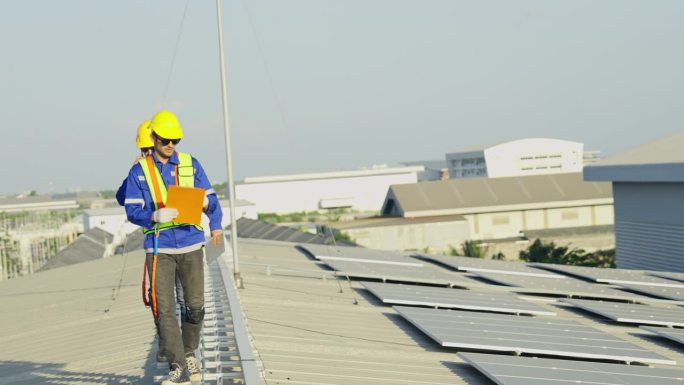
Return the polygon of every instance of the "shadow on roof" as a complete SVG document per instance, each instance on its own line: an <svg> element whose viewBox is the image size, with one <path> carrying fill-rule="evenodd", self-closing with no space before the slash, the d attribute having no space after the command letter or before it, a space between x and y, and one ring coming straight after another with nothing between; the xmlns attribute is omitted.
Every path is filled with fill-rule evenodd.
<svg viewBox="0 0 684 385"><path fill-rule="evenodd" d="M92 383L112 385L153 383L153 375L157 374L156 363L151 363L152 355L151 353L145 365L146 369L143 377L132 375L105 373L86 372L66 370L64 368L66 364L60 363L43 363L24 361L0 361L0 372L2 375L0 378L0 385L27 385L36 384L57 385L81 383Z"/></svg>

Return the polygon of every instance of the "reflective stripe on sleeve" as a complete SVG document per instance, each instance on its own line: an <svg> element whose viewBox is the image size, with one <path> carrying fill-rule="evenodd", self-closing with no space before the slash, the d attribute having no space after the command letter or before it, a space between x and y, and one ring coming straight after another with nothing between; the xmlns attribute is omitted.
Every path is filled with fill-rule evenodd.
<svg viewBox="0 0 684 385"><path fill-rule="evenodd" d="M129 204L139 204L143 206L144 209L145 203L144 199L140 198L128 198L124 200L124 205Z"/></svg>

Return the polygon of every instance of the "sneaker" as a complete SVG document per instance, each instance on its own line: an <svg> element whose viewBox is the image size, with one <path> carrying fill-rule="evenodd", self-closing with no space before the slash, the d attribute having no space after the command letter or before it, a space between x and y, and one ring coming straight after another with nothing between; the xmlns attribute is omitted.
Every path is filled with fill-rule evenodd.
<svg viewBox="0 0 684 385"><path fill-rule="evenodd" d="M162 381L161 385L192 385L185 370L174 364L172 368L167 377Z"/></svg>
<svg viewBox="0 0 684 385"><path fill-rule="evenodd" d="M193 382L197 382L201 380L201 376L197 361L194 355L190 354L188 354L185 359L186 361L187 368L189 375L189 379Z"/></svg>

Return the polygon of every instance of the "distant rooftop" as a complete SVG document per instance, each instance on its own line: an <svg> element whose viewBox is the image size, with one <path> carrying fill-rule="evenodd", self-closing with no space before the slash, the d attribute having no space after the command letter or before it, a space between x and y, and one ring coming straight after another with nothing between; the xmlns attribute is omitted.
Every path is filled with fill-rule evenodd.
<svg viewBox="0 0 684 385"><path fill-rule="evenodd" d="M612 186L608 183L584 182L580 173L554 174L495 178L470 178L397 185L392 185L388 193L383 212L387 212L388 200L393 200L393 205L398 205L406 216L428 216L466 214L474 210L482 212L499 211L504 207L508 209L525 208L542 208L553 202L559 207L566 205L576 205L582 201L602 202L606 204L612 203Z"/></svg>
<svg viewBox="0 0 684 385"><path fill-rule="evenodd" d="M97 227L89 230L82 234L58 253L47 261L40 271L48 270L103 258L106 248L113 240L113 235Z"/></svg>

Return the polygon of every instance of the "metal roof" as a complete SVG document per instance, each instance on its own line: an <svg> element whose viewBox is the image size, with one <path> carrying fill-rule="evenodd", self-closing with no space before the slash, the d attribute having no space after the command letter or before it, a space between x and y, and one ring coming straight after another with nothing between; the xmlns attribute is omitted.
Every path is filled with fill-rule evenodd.
<svg viewBox="0 0 684 385"><path fill-rule="evenodd" d="M599 181L642 182L684 182L684 153L681 149L684 145L684 131L633 148L593 164L584 167L584 176L586 180Z"/></svg>
<svg viewBox="0 0 684 385"><path fill-rule="evenodd" d="M140 280L144 255L140 252L74 265L0 282L0 325L0 340L2 344L0 351L0 385L65 384L69 383L88 384L151 384L153 374L157 374L156 353L153 349L155 330L149 311L142 306L140 296Z"/></svg>
<svg viewBox="0 0 684 385"><path fill-rule="evenodd" d="M156 362L157 350L156 332L150 311L142 305L140 287L144 254L141 249L134 252L48 271L0 282L0 325L0 340L3 348L0 352L0 385L67 384L130 384L149 385L156 384L167 371L167 364ZM219 255L225 250L221 247L207 247L206 252L205 299L206 315L197 357L204 369L204 385L239 383L245 385L255 385L261 383L242 315L237 291L232 284L228 261Z"/></svg>
<svg viewBox="0 0 684 385"><path fill-rule="evenodd" d="M84 262L103 258L107 245L113 241L113 235L99 228L92 228L81 235L45 263L41 270L42 271Z"/></svg>
<svg viewBox="0 0 684 385"><path fill-rule="evenodd" d="M406 217L463 214L478 212L490 212L540 208L566 207L590 204L612 204L612 188L610 183L592 182L585 182L580 172L559 174L496 178L478 178L456 179L396 185L392 185L386 197L383 212L385 212L390 198Z"/></svg>

